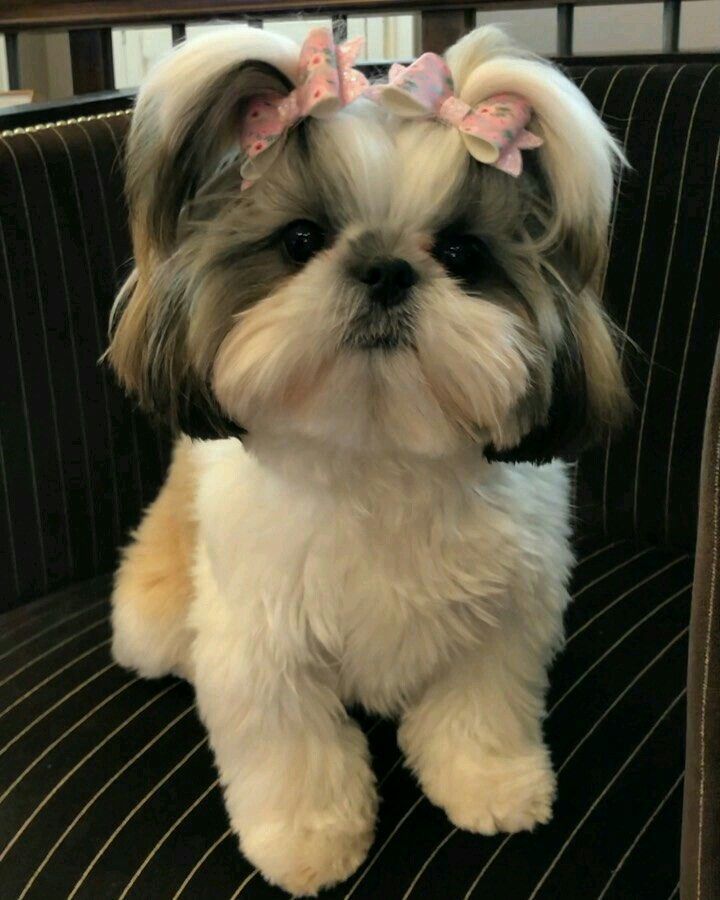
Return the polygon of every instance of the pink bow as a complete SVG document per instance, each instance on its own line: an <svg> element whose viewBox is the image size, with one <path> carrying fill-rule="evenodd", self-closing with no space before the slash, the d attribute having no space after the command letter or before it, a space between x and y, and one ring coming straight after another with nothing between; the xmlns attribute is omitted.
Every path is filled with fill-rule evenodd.
<svg viewBox="0 0 720 900"><path fill-rule="evenodd" d="M299 85L287 95L270 93L251 98L247 106L240 133L240 143L247 157L240 172L246 180L244 188L265 173L278 156L289 128L300 120L309 116L323 118L331 115L357 98L369 86L366 77L352 66L362 46L363 38L358 38L336 47L330 30L322 28L310 31L302 47L299 62Z"/></svg>
<svg viewBox="0 0 720 900"><path fill-rule="evenodd" d="M368 89L367 95L387 109L403 117L433 117L458 129L469 153L476 159L517 177L522 171L521 150L538 148L543 143L542 139L525 128L532 115L532 109L528 101L518 95L507 93L491 96L474 108L454 95L454 86L450 69L441 57L433 53L425 53L408 67L395 64L390 68L388 84Z"/></svg>

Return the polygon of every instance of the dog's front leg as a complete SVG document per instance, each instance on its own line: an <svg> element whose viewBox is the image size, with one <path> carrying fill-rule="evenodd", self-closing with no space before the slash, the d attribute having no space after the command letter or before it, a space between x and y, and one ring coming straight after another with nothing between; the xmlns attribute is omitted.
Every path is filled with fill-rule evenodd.
<svg viewBox="0 0 720 900"><path fill-rule="evenodd" d="M348 878L362 862L372 841L376 808L376 793L364 734L348 716L328 680L328 668L312 661L312 654L304 647L291 654L285 634L281 653L269 619L238 622L221 607L199 630L194 649L195 681L199 711L208 727L232 827L239 837L242 851L269 881L296 895L314 895L319 889Z"/></svg>
<svg viewBox="0 0 720 900"><path fill-rule="evenodd" d="M481 647L451 665L444 673L404 715L399 734L400 743L428 798L444 809L452 822L460 828L485 834L526 830L549 820L555 791L555 780L548 752L543 742L541 728L546 680L544 664L532 649L494 635L494 643Z"/></svg>

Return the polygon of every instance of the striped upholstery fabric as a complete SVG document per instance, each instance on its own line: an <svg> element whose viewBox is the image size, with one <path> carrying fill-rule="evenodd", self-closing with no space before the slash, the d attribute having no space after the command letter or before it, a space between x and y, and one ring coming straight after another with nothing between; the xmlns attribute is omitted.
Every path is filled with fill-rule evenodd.
<svg viewBox="0 0 720 900"><path fill-rule="evenodd" d="M129 254L116 157L127 119L118 116L0 139L0 357L4 378L0 414L0 605L10 606L67 584L60 592L7 613L0 620L0 900L81 898L280 898L242 858L228 826L204 730L196 717L191 688L178 681L143 682L118 669L109 658L108 578L117 543L154 492L165 464L166 446L128 406L97 364L111 296ZM623 66L571 72L616 132L634 166L620 184L605 291L616 318L639 348L627 351L638 415L623 438L584 457L579 464L577 502L585 521L567 626L568 644L553 670L546 730L560 780L554 821L532 834L486 839L457 831L421 794L399 757L393 724L357 715L367 731L383 799L375 844L359 873L325 897L361 900L435 900L442 898L663 900L677 896L683 775L686 657L698 480L705 402L720 321L717 184L720 112L720 70L710 65Z"/></svg>
<svg viewBox="0 0 720 900"><path fill-rule="evenodd" d="M683 761L684 687L692 561L689 554L636 546L633 542L581 543L574 592L577 600L568 616L568 644L553 671L547 731L559 777L559 797L552 823L531 834L485 838L455 831L440 810L431 806L401 763L392 722L361 718L368 735L382 799L377 837L367 862L353 879L323 896L361 900L496 898L511 900L603 897L630 900L667 900L677 884ZM227 822L204 729L195 713L191 688L178 680L139 681L113 665L108 653L107 581L101 579L74 593L9 614L0 643L0 899L126 898L133 900L279 898L241 857Z"/></svg>
<svg viewBox="0 0 720 900"><path fill-rule="evenodd" d="M695 546L699 476L706 401L720 324L720 256L715 252L720 231L720 64L601 67L573 74L623 145L633 170L624 173L618 189L604 293L614 319L638 347L626 346L625 360L635 405L635 417L623 438L589 453L581 460L578 499L583 516L606 535L627 536L687 548Z"/></svg>
<svg viewBox="0 0 720 900"><path fill-rule="evenodd" d="M110 570L129 526L136 524L141 507L151 500L165 466L166 448L143 418L133 413L107 370L97 364L106 342L108 312L117 286L128 265L130 254L118 154L129 116L123 114L0 138L0 495L0 610L62 586Z"/></svg>

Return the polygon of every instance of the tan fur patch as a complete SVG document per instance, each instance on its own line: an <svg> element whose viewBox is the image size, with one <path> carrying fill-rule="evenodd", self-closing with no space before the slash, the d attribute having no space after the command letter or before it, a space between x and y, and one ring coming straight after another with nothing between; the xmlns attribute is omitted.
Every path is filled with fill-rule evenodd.
<svg viewBox="0 0 720 900"><path fill-rule="evenodd" d="M115 604L134 604L138 614L152 624L185 616L193 595L192 570L197 531L197 524L193 507L197 477L190 439L183 437L176 444L168 477L157 498L147 510L143 519L133 536L134 540L125 550L123 560L117 572L114 598Z"/></svg>
<svg viewBox="0 0 720 900"><path fill-rule="evenodd" d="M630 411L630 402L612 332L613 326L598 303L586 293L577 305L575 326L585 369L589 403L593 415L602 426L614 428L623 424Z"/></svg>

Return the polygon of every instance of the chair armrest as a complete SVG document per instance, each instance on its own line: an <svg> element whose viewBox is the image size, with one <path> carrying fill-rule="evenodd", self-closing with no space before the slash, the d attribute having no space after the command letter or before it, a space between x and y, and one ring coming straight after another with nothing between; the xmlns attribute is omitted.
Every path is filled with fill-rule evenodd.
<svg viewBox="0 0 720 900"><path fill-rule="evenodd" d="M720 896L720 598L717 591L720 578L720 343L716 352L706 419L701 472L698 532L689 644L687 733L681 864L680 896L685 900L719 900Z"/></svg>

